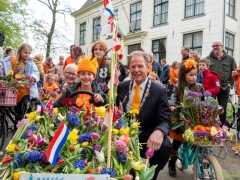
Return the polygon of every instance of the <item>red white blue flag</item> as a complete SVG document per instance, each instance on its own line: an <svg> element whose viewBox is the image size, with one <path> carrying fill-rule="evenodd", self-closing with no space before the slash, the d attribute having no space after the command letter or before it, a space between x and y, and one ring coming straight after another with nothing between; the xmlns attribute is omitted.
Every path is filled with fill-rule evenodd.
<svg viewBox="0 0 240 180"><path fill-rule="evenodd" d="M104 7L105 11L104 12L105 16L109 19L109 18L114 17L114 13L112 5L111 0L104 0Z"/></svg>
<svg viewBox="0 0 240 180"><path fill-rule="evenodd" d="M51 141L46 152L46 156L48 160L51 164L55 166L57 162L58 155L61 149L65 143L67 139L69 132L68 128L67 127L64 123L63 121L62 121L59 127Z"/></svg>

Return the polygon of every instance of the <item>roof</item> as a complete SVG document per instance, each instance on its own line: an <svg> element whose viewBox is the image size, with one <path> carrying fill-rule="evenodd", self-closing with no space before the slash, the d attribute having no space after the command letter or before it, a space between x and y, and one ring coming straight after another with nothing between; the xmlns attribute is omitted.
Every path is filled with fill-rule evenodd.
<svg viewBox="0 0 240 180"><path fill-rule="evenodd" d="M82 6L80 9L82 9L88 6L94 2L95 1L97 0L87 0Z"/></svg>

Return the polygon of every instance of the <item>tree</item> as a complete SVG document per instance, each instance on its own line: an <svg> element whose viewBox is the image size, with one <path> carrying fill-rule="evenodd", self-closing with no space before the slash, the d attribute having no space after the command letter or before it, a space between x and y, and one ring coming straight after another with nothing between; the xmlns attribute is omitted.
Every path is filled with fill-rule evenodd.
<svg viewBox="0 0 240 180"><path fill-rule="evenodd" d="M69 47L66 47L66 45L69 41L67 35L63 34L64 30L65 32L69 32L67 23L65 21L65 17L66 15L71 13L72 11L71 7L68 5L68 1L52 0L51 1L47 0L36 0L38 1L46 6L51 14L51 20L48 22L44 20L42 20L36 19L34 23L35 28L34 31L35 34L34 39L36 39L38 43L39 41L38 48L40 48L45 49L46 53L46 57L50 56L56 56L58 51L63 51L65 52L69 50ZM61 22L61 20L58 15L62 15L64 19L64 25L61 25L60 20Z"/></svg>
<svg viewBox="0 0 240 180"><path fill-rule="evenodd" d="M26 36L26 32L25 32L27 25L25 19L27 19L29 12L26 8L28 4L28 0L14 0L16 1L8 0L0 0L0 31L3 31L5 36L4 47L12 47L13 49L17 49L18 47L23 41Z"/></svg>

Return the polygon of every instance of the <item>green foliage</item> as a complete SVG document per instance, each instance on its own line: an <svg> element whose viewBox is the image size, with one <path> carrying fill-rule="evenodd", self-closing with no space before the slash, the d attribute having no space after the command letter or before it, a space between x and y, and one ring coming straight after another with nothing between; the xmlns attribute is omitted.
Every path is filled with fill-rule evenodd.
<svg viewBox="0 0 240 180"><path fill-rule="evenodd" d="M3 43L4 48L9 47L11 47L15 49L22 43L24 38L26 35L24 31L25 31L26 26L26 22L25 20L28 15L28 13L26 10L26 5L28 4L28 0L14 0L16 1L10 0L0 0L0 31L4 31L5 38L4 45Z"/></svg>

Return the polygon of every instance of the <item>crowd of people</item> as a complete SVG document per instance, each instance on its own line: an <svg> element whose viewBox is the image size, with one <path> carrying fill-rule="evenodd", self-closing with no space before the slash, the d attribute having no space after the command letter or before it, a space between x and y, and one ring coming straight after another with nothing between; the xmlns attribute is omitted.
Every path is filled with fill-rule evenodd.
<svg viewBox="0 0 240 180"><path fill-rule="evenodd" d="M154 56L152 52L147 53L143 51L134 51L128 57L128 63L124 66L120 60L118 61L119 79L120 82L117 88L117 94L116 105L123 107L123 110L127 112L133 109L139 109L139 121L141 124L141 132L139 136L139 140L143 145L141 153L142 157L148 147L155 151L154 156L150 161L150 165L158 165L153 179L157 179L158 174L168 162L169 174L176 177L176 171L177 151L183 140L182 134L171 129L170 124L170 114L176 111L176 106L183 101L184 90L186 87L190 90L204 94L205 91L209 91L222 107L224 111L220 116L221 125L228 125L226 118L226 110L230 89L236 80L238 97L240 94L240 75L235 60L225 52L223 43L215 40L212 44L212 50L208 56L203 58L195 51L191 51L187 46L181 47L182 61L175 61L169 66L166 59L161 59L160 63L154 60ZM79 46L73 45L70 48L70 56L64 60L64 56L59 56L59 61L55 66L51 57L47 57L44 63L42 54L35 55L33 59L30 56L32 49L30 45L24 43L19 47L16 58L12 49L6 49L6 56L1 63L1 67L7 76L7 70L12 69L20 68L21 73L25 73L35 80L36 85L18 95L18 101L15 110L18 112L22 105L27 103L32 99L39 98L39 94L38 89L43 89L46 94L55 92L60 95L55 99L54 107L58 107L62 106L62 100L73 92L80 90L86 90L94 93L93 104L89 103L90 96L81 94L73 98L74 101L79 108L86 106L90 109L93 105L98 106L105 105L107 102L108 83L110 79L110 74L109 61L107 55L109 49L103 41L97 41L92 45L90 57L83 56L84 53ZM168 137L174 139L172 144Z"/></svg>

